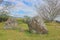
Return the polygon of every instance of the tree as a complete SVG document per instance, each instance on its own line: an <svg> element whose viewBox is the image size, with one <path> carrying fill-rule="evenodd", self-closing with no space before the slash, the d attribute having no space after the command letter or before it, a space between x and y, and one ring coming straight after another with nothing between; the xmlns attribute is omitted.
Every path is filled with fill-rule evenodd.
<svg viewBox="0 0 60 40"><path fill-rule="evenodd" d="M30 23L28 23L29 27L31 27L30 30L31 30L31 28L34 28L36 25L31 25L34 24L34 21L37 21L36 23L38 27L36 27L36 29L39 29L39 27L38 24L40 24L40 27L42 28L42 26L43 26L43 28L46 26L43 26L43 25L46 25L44 24L43 19L48 20L48 21L53 21L54 18L55 18L57 15L60 14L59 12L60 12L60 0L43 0L43 5L42 4L39 4L40 1L36 2L36 4L34 5L35 8L37 13L38 13L38 16L36 17L37 18L37 20L35 18L32 19L32 21L30 21ZM37 17L40 16L40 17ZM38 19L38 18L40 18ZM38 21L40 21L38 22ZM37 23L39 23L37 24ZM40 19L40 20L39 20ZM42 20L42 21L41 21ZM42 23L42 24L41 23ZM31 27L32 26L32 27Z"/></svg>
<svg viewBox="0 0 60 40"><path fill-rule="evenodd" d="M30 19L32 17L26 16L24 16L23 21L23 22L27 23Z"/></svg>
<svg viewBox="0 0 60 40"><path fill-rule="evenodd" d="M10 8L12 8L12 4L10 2L4 1L2 2L4 3L0 3L3 5L1 10L0 11L0 21L6 21L9 17L10 12Z"/></svg>
<svg viewBox="0 0 60 40"><path fill-rule="evenodd" d="M37 12L43 19L46 19L46 20L52 21L57 15L60 14L59 12L60 12L60 0L43 0L44 1L44 4L43 5L38 5L38 6L36 4L35 7ZM38 7L39 6L39 7Z"/></svg>
<svg viewBox="0 0 60 40"><path fill-rule="evenodd" d="M8 12L3 11L1 12L0 13L0 22L5 21L9 18L8 13Z"/></svg>

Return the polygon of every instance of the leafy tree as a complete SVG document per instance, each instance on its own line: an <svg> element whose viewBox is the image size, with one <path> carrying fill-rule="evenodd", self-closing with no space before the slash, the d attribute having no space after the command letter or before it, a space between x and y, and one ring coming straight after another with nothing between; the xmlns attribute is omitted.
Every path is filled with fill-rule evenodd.
<svg viewBox="0 0 60 40"><path fill-rule="evenodd" d="M0 22L5 21L9 18L8 13L8 12L3 11L1 12L0 13Z"/></svg>
<svg viewBox="0 0 60 40"><path fill-rule="evenodd" d="M5 1L3 1L2 5L3 5L1 10L0 11L0 23L2 21L6 21L10 16L9 17L10 11L10 7L11 9L13 5L9 2Z"/></svg>
<svg viewBox="0 0 60 40"><path fill-rule="evenodd" d="M23 21L23 22L27 23L30 19L32 17L26 16L24 16Z"/></svg>

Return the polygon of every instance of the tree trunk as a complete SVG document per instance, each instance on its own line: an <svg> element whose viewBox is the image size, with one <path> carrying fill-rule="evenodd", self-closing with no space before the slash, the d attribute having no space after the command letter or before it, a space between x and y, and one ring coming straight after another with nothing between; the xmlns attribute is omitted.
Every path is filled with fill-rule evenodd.
<svg viewBox="0 0 60 40"><path fill-rule="evenodd" d="M43 34L48 33L48 31L41 17L37 16L35 17L33 17L33 18L29 20L27 24L28 24L29 30L31 32L38 33L42 33Z"/></svg>

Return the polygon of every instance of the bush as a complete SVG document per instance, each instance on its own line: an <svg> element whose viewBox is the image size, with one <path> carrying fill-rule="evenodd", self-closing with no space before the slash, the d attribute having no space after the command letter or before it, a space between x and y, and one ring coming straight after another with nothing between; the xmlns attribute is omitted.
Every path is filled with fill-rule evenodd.
<svg viewBox="0 0 60 40"><path fill-rule="evenodd" d="M6 21L7 20L9 16L5 14L1 14L0 17L0 22Z"/></svg>

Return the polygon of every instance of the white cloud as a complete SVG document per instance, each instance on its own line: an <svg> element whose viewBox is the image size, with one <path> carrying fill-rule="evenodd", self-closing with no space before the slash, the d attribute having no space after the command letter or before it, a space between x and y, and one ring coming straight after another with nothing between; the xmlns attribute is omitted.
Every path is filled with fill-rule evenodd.
<svg viewBox="0 0 60 40"><path fill-rule="evenodd" d="M15 2L16 2L16 0L10 0L8 1Z"/></svg>
<svg viewBox="0 0 60 40"><path fill-rule="evenodd" d="M18 0L4 0L4 1L15 2Z"/></svg>
<svg viewBox="0 0 60 40"><path fill-rule="evenodd" d="M0 6L0 10L4 9L2 8L4 7Z"/></svg>
<svg viewBox="0 0 60 40"><path fill-rule="evenodd" d="M30 17L37 15L37 13L30 7L26 5L20 1L14 0L4 0L6 1L15 2L16 3L15 7L13 7L12 11L11 9L12 13L12 14L9 15L14 16L20 17L25 16L23 15L32 16ZM22 10L26 13L23 14L17 13L21 10ZM25 0L29 2L32 1L30 2L35 1L37 0L35 0ZM13 12L16 11L16 13Z"/></svg>
<svg viewBox="0 0 60 40"><path fill-rule="evenodd" d="M22 10L28 12L28 11L32 11L33 9L32 8L25 5L24 3L20 2L17 1L17 3L14 8L13 10L17 11Z"/></svg>

